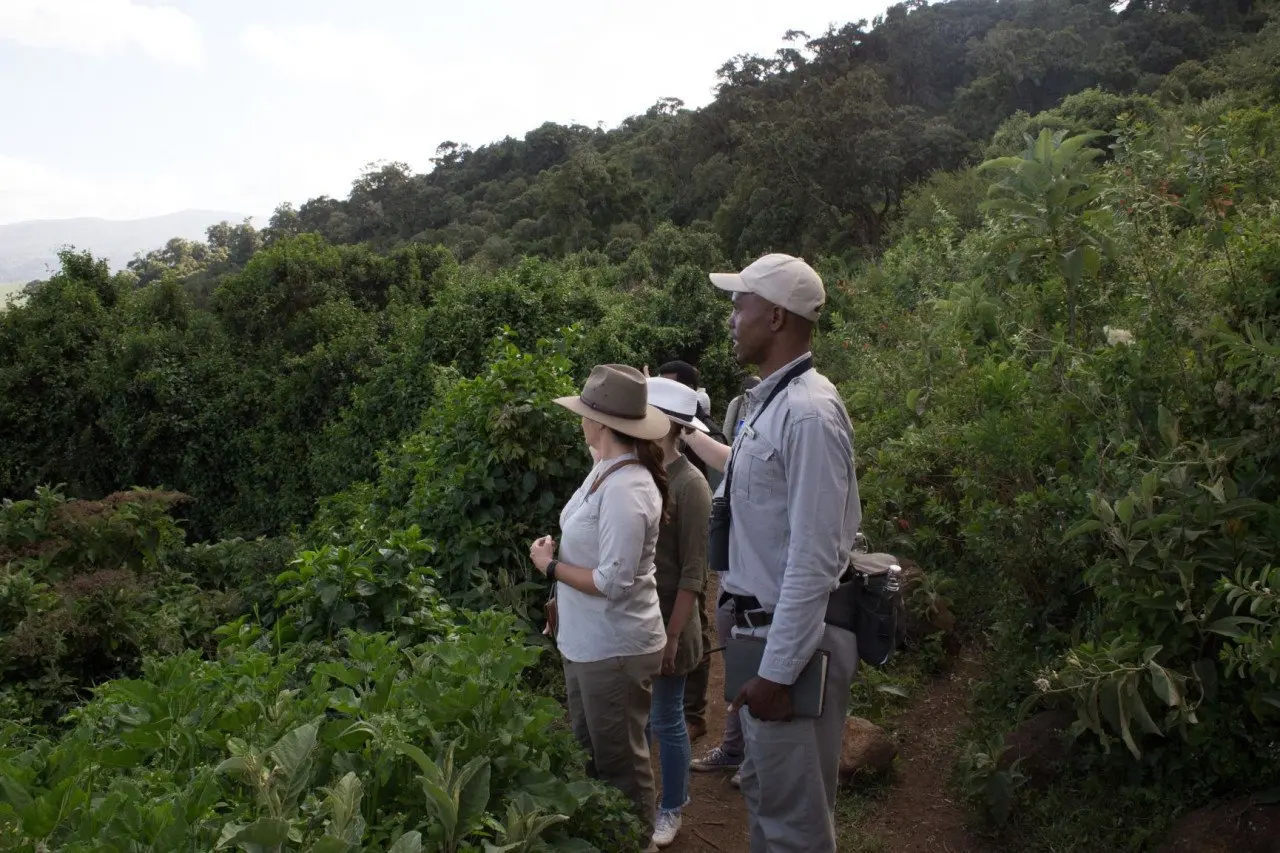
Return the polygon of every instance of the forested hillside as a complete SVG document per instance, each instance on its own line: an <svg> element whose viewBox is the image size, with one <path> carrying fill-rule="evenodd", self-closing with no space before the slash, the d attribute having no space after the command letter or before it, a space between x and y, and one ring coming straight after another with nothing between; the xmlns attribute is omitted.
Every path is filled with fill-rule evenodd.
<svg viewBox="0 0 1280 853"><path fill-rule="evenodd" d="M1247 0L907 0L876 21L788 37L775 56L738 56L722 66L717 99L698 111L666 99L611 130L552 125L478 148L445 142L426 175L390 163L355 179L349 197L279 206L267 229L221 224L203 242L175 241L115 274L88 253L64 252L61 270L0 320L0 850L482 850L631 850L636 832L615 795L582 777L572 737L558 726L556 663L540 653L543 592L525 559L528 540L549 529L588 465L576 427L550 404L598 363L698 363L719 412L741 376L727 348L726 305L705 276L771 250L803 254L820 268L829 291L815 356L842 392L854 421L867 536L924 569L909 604L923 622L956 628L915 638L895 664L915 672L946 669L958 643L981 652L988 676L974 687L974 720L954 781L992 845L1005 850L1158 850L1178 814L1280 785L1280 281L1280 173L1280 23L1269 4ZM1024 719L1075 720L1049 767L1014 760ZM892 666L855 689L861 701L890 702L908 683Z"/></svg>

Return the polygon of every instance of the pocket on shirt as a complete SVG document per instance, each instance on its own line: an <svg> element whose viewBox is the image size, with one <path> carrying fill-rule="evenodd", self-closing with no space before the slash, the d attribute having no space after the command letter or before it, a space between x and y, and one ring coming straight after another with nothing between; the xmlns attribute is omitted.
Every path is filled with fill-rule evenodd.
<svg viewBox="0 0 1280 853"><path fill-rule="evenodd" d="M769 442L757 435L741 442L735 456L733 478L733 498L755 503L761 503L782 492L784 487L778 451Z"/></svg>

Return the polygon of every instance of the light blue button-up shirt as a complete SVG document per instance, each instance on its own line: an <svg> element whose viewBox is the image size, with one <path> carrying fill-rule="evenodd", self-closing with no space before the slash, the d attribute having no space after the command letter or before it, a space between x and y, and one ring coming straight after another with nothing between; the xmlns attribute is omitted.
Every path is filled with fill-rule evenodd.
<svg viewBox="0 0 1280 853"><path fill-rule="evenodd" d="M734 594L755 596L773 614L759 676L779 683L792 684L821 642L828 599L848 563L861 519L850 419L834 384L812 369L784 388L753 425L752 420L775 385L801 358L775 372L746 394L744 408L746 422L735 438L732 459L731 529L729 547L730 570L722 579L722 589Z"/></svg>

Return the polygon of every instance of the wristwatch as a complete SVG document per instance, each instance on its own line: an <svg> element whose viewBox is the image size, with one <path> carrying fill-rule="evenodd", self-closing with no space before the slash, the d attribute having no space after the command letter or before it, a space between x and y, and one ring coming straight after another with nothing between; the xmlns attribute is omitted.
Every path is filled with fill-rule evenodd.
<svg viewBox="0 0 1280 853"><path fill-rule="evenodd" d="M549 581L556 582L556 569L558 565L558 560L553 559L549 561L547 566L546 575Z"/></svg>

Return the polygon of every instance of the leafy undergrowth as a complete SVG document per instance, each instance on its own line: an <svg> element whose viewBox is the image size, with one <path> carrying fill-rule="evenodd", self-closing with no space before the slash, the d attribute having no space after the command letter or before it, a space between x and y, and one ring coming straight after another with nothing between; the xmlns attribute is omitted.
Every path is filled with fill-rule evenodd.
<svg viewBox="0 0 1280 853"><path fill-rule="evenodd" d="M6 501L0 507L0 718L56 727L62 715L89 697L92 686L111 678L136 674L144 656L171 654L190 648L212 649L211 632L221 623L246 611L270 592L269 578L281 569L293 546L288 540L228 541L185 547L183 532L171 512L191 500L184 494L139 489L115 493L99 501L68 500L58 489L41 488L32 500Z"/></svg>
<svg viewBox="0 0 1280 853"><path fill-rule="evenodd" d="M271 638L244 624L228 628L218 660L203 660L195 651L147 662L141 678L112 681L73 716L74 728L53 742L9 726L0 760L5 800L0 806L0 850L37 850L40 844L65 851L222 849L323 851L417 849L477 850L484 839L510 850L627 850L636 838L613 793L582 777L580 754L555 701L527 694L519 677L539 653L518 639L510 617L494 614L466 615L458 625L446 608L414 619L423 641L405 645L386 634L343 633L336 643L271 646Z"/></svg>
<svg viewBox="0 0 1280 853"><path fill-rule="evenodd" d="M477 533L471 566L441 559L439 546L416 525L389 524L377 505L348 502L341 521L313 526L309 543L283 566L272 547L235 541L188 548L164 504L135 497L84 535L69 537L65 518L87 508L45 492L34 501L6 505L5 619L0 635L5 648L23 648L29 622L81 601L56 584L92 570L111 608L76 615L68 630L91 630L122 657L108 668L64 642L45 660L46 668L82 660L84 677L72 686L93 696L50 725L18 700L41 695L26 671L6 669L3 694L13 707L0 726L0 851L126 851L227 850L323 853L350 851L638 851L640 826L621 793L585 776L584 756L548 686L551 669L530 633L523 607L467 611L446 598L483 566L494 567L494 589L517 601L528 595L527 582L506 576ZM549 405L541 385L566 381L557 363L537 363L513 347L496 349L494 366L466 386L477 405L462 409L463 394L445 390L434 430L409 442L417 451L409 476L450 456L433 448L495 410L543 418ZM410 504L423 508L424 490L442 506L463 505L485 481L449 483L434 475L407 486ZM223 610L203 612L189 603L217 586L241 586L251 597ZM178 633L160 616L181 601L202 619ZM489 505L499 515L518 500L498 491ZM134 577L152 579L142 597Z"/></svg>
<svg viewBox="0 0 1280 853"><path fill-rule="evenodd" d="M872 267L852 272L832 290L831 329L817 345L858 423L868 535L953 583L955 619L982 647L986 673L975 695L975 723L960 754L956 785L973 809L973 822L1000 844L1017 850L1153 850L1178 813L1226 798L1265 794L1279 782L1280 720L1280 431L1280 221L1274 153L1280 122L1271 87L1258 92L1159 110L1148 120L1118 113L1106 139L1065 134L1071 112L1111 97L1093 92L1037 119L1044 124L1020 154L997 159L977 175L993 174L982 228L963 230L935 195L934 228L907 235ZM1043 785L1003 759L1007 735L1034 713L1056 710L1076 718L1061 760ZM873 718L894 704L867 687L862 702Z"/></svg>

